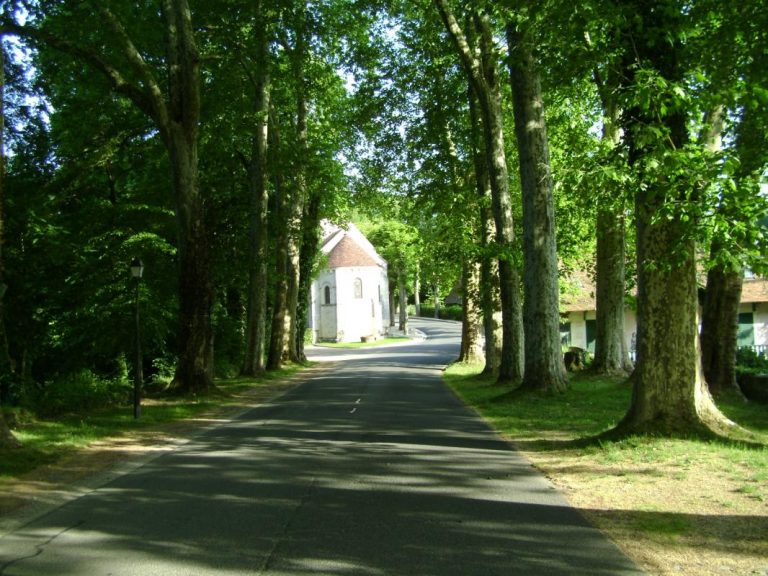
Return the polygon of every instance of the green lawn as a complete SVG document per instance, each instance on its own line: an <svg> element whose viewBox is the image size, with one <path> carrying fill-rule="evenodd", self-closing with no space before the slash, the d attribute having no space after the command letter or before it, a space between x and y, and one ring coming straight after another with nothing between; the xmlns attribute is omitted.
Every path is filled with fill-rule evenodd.
<svg viewBox="0 0 768 576"><path fill-rule="evenodd" d="M585 372L572 374L569 388L564 394L535 394L515 395L511 388L497 385L492 378L479 377L480 366L454 364L445 371L445 380L467 403L475 408L501 431L514 439L539 440L576 440L597 435L615 426L625 414L631 399L631 387L621 380L592 375ZM719 407L727 416L742 426L756 433L768 435L768 406L756 403L747 403L733 394L718 400Z"/></svg>

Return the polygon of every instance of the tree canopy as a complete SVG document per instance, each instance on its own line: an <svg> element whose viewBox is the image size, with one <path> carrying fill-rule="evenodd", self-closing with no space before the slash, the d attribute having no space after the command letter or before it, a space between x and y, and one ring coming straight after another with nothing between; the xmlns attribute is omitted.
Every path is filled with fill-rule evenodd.
<svg viewBox="0 0 768 576"><path fill-rule="evenodd" d="M759 1L731 4L711 0L635 2L510 2L311 0L168 0L132 3L1 0L0 21L3 55L0 208L1 403L35 405L75 372L120 387L133 371L130 260L140 256L147 269L139 291L144 313L144 372L151 381L197 393L213 386L215 377L258 371L301 359L307 313L304 294L315 268L319 220L368 219L372 238L402 282L401 299L426 289L438 297L458 286L484 310L472 322L484 322L487 354L499 344L501 378L539 380L556 389L566 384L558 358L556 287L558 271L596 268L605 369L627 370L627 351L610 343L636 270L642 292L685 269L686 290L678 304L642 302L638 314L648 322L677 305L693 337L697 320L685 316L704 269L766 271L766 168L768 163L767 14ZM651 354L670 364L682 355L697 363L696 349L661 354L660 335L645 334L650 341L637 365L648 370ZM695 389L696 367L678 378L682 395ZM543 347L535 342L554 342L549 359L532 359ZM503 311L502 331L489 329L494 311ZM648 234L664 240L652 250ZM545 242L548 256L534 257Z"/></svg>

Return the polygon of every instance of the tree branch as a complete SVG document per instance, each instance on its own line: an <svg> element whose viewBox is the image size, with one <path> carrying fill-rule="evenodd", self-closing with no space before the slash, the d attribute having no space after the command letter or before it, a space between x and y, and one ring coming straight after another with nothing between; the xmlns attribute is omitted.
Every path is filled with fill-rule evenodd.
<svg viewBox="0 0 768 576"><path fill-rule="evenodd" d="M162 132L166 127L168 114L163 93L150 67L143 58L118 18L105 6L100 3L95 3L96 10L100 13L116 36L123 51L131 67L145 85L145 98L150 107L149 111L145 110L157 123Z"/></svg>
<svg viewBox="0 0 768 576"><path fill-rule="evenodd" d="M58 51L69 55L89 65L107 78L115 92L129 99L141 110L149 116L156 120L155 112L150 99L139 87L126 80L119 70L104 59L94 50L90 50L64 39L34 27L23 25L4 19L0 25L0 36L13 35L46 45Z"/></svg>
<svg viewBox="0 0 768 576"><path fill-rule="evenodd" d="M474 55L465 35L453 14L447 6L446 0L434 0L435 5L454 44L471 81L477 88L478 93L484 92L480 87L485 84L485 79L482 68L482 65L478 58Z"/></svg>

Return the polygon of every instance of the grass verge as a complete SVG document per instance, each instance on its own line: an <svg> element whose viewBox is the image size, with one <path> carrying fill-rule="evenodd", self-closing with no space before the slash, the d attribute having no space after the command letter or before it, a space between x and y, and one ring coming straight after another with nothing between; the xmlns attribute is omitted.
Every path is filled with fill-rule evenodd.
<svg viewBox="0 0 768 576"><path fill-rule="evenodd" d="M404 336L389 336L379 340L364 342L322 342L315 345L319 347L325 347L350 349L367 348L380 346L409 341L412 338Z"/></svg>
<svg viewBox="0 0 768 576"><path fill-rule="evenodd" d="M599 434L617 424L629 407L631 388L618 380L581 373L572 377L570 389L562 395L533 394L510 397L510 388L496 385L493 380L477 377L482 367L457 364L446 369L445 381L559 487L576 507L651 574L673 575L768 574L768 445L761 448L692 439L634 438L583 446L577 441ZM726 416L752 431L768 444L768 407L731 396L717 401Z"/></svg>

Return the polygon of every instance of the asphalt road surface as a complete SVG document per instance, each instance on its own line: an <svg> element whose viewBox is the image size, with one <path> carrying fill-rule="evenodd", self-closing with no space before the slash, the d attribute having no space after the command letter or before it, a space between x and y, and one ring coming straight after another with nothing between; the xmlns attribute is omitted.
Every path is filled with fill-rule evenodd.
<svg viewBox="0 0 768 576"><path fill-rule="evenodd" d="M441 368L458 354L459 324L435 321L413 322L429 336L424 342L355 351L317 348L315 358L337 363L276 401L244 413L233 421L206 431L191 441L34 520L0 539L0 575L74 575L363 575L608 575L641 574L635 566L577 513L549 483L452 395L441 382Z"/></svg>

